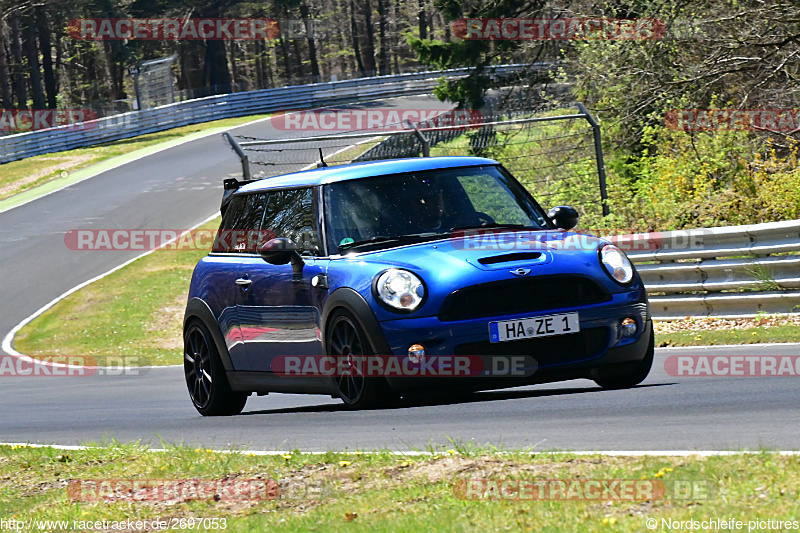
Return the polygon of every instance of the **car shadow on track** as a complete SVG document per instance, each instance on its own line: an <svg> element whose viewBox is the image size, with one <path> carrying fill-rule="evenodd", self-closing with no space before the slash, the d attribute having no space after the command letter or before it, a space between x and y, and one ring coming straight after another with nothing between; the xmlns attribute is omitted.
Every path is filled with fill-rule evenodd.
<svg viewBox="0 0 800 533"><path fill-rule="evenodd" d="M582 393L611 393L619 391L607 390L597 386L587 386L585 387L569 387L545 389L501 390L472 392L450 391L429 392L405 396L399 401L391 405L374 408L365 411L398 410L409 408L472 403L492 401L567 395ZM240 413L244 416L253 415L303 413L311 413L349 411L343 404L323 404L306 406L256 410ZM670 382L640 385L626 390L645 389L653 387L671 386L678 384Z"/></svg>

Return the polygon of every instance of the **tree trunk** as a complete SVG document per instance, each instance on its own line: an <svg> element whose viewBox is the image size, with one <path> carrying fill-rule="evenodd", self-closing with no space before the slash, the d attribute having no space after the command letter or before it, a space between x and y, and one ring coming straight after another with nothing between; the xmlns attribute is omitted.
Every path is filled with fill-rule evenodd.
<svg viewBox="0 0 800 533"><path fill-rule="evenodd" d="M266 50L267 55L266 60L268 80L271 87L277 87L280 81L280 77L278 64L277 51L276 47L267 45Z"/></svg>
<svg viewBox="0 0 800 533"><path fill-rule="evenodd" d="M379 16L379 36L380 40L379 57L379 61L380 75L386 75L391 74L391 67L389 55L390 49L389 39L387 35L387 12L385 4L386 0L377 0L377 5Z"/></svg>
<svg viewBox="0 0 800 533"><path fill-rule="evenodd" d="M264 47L263 40L258 40L254 42L255 54L255 59L254 63L255 75L255 89L261 89L266 86L263 65L263 51Z"/></svg>
<svg viewBox="0 0 800 533"><path fill-rule="evenodd" d="M370 75L375 75L377 70L375 60L375 41L373 24L372 19L372 10L370 0L364 0L363 11L365 21L366 35L366 42L364 48L364 54L363 58L365 62L365 66L370 73Z"/></svg>
<svg viewBox="0 0 800 533"><path fill-rule="evenodd" d="M297 67L298 74L301 80L300 84L301 83L307 83L306 79L305 81L306 73L302 61L302 56L299 44L298 39L292 39L292 46L294 53L294 60Z"/></svg>
<svg viewBox="0 0 800 533"><path fill-rule="evenodd" d="M347 50L347 41L348 27L349 23L346 17L336 17L337 36L338 50ZM349 57L344 54L337 54L338 58L338 74L344 75L346 73L354 71L356 67L354 61ZM347 8L342 0L336 0L335 8L337 13L346 13ZM329 31L326 29L328 40L332 37Z"/></svg>
<svg viewBox="0 0 800 533"><path fill-rule="evenodd" d="M425 4L424 0L418 0L418 25L419 29L420 39L427 39L427 17L425 9Z"/></svg>
<svg viewBox="0 0 800 533"><path fill-rule="evenodd" d="M1 20L0 23L0 107L5 108L10 108L13 106L10 80L3 31L3 25Z"/></svg>
<svg viewBox="0 0 800 533"><path fill-rule="evenodd" d="M231 83L231 79L227 61L225 45L224 41L218 40L208 40L206 43L205 66L206 78L208 86L212 94L218 94L226 92L229 88Z"/></svg>
<svg viewBox="0 0 800 533"><path fill-rule="evenodd" d="M312 74L315 77L315 81L320 81L320 70L317 57L318 54L313 31L313 27L309 23L310 19L309 14L309 10L305 2L301 2L300 7L301 17L306 29L306 39L308 44L310 61Z"/></svg>
<svg viewBox="0 0 800 533"><path fill-rule="evenodd" d="M240 77L237 71L236 53L237 41L231 41L229 49L229 58L230 66L231 82L232 86L230 92L238 92L237 82L239 84Z"/></svg>
<svg viewBox="0 0 800 533"><path fill-rule="evenodd" d="M186 91L186 99L190 99L202 94L202 96L207 95L207 90L197 91L205 87L205 73L202 59L203 43L200 41L183 41L180 45L180 69L179 86Z"/></svg>
<svg viewBox="0 0 800 533"><path fill-rule="evenodd" d="M62 57L63 53L62 46L64 31L63 27L57 25L55 29L55 60L54 71L56 76L55 81L56 94L58 94L61 88L61 79Z"/></svg>
<svg viewBox="0 0 800 533"><path fill-rule="evenodd" d="M400 32L400 28L398 22L400 18L398 14L400 7L397 2L390 2L391 16L391 20L394 25L392 29L391 36L390 51L392 59L394 71L397 74L401 73L399 62L399 57L401 54L398 43L399 43L398 34Z"/></svg>
<svg viewBox="0 0 800 533"><path fill-rule="evenodd" d="M31 90L33 107L35 109L45 109L47 105L42 84L41 75L41 69L39 61L35 27L32 18L25 17L24 41L25 53L28 66L29 78L29 82Z"/></svg>
<svg viewBox="0 0 800 533"><path fill-rule="evenodd" d="M42 59L42 65L44 80L44 85L48 108L53 109L57 108L57 89L55 75L53 65L51 36L48 24L47 14L43 6L40 5L35 8L35 13L38 36Z"/></svg>
<svg viewBox="0 0 800 533"><path fill-rule="evenodd" d="M27 99L23 69L22 48L20 30L19 15L15 13L11 15L11 41L10 45L11 57L12 92L18 108L23 109L27 108Z"/></svg>
<svg viewBox="0 0 800 533"><path fill-rule="evenodd" d="M285 73L286 84L289 85L291 84L294 76L291 67L289 47L288 46L286 37L281 36L279 40L281 47L282 56L284 65Z"/></svg>
<svg viewBox="0 0 800 533"><path fill-rule="evenodd" d="M349 0L351 32L351 36L354 53L359 72L364 75L366 70L361 55L359 41L359 35L355 17L355 8L353 0Z"/></svg>

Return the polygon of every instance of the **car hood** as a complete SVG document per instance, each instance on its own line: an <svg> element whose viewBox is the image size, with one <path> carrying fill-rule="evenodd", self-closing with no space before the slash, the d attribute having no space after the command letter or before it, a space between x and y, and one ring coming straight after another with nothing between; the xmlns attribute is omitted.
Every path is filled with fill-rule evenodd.
<svg viewBox="0 0 800 533"><path fill-rule="evenodd" d="M598 264L597 251L600 246L608 241L594 236L560 231L505 231L487 233L459 234L447 239L359 254L361 261L376 262L391 266L441 273L445 271L465 274L478 271L507 271L522 267L540 268L550 273L555 269L562 272L586 264L593 267Z"/></svg>
<svg viewBox="0 0 800 533"><path fill-rule="evenodd" d="M638 277L629 287L621 286L609 277L600 263L597 249L608 241L593 236L561 231L506 231L469 235L461 235L441 240L374 251L350 254L330 263L331 290L341 286L356 288L369 302L371 298L372 282L379 273L388 268L404 268L417 274L425 283L428 303L423 306L422 314L436 309L440 302L452 292L467 286L535 276L573 276L593 278L611 294L640 289Z"/></svg>

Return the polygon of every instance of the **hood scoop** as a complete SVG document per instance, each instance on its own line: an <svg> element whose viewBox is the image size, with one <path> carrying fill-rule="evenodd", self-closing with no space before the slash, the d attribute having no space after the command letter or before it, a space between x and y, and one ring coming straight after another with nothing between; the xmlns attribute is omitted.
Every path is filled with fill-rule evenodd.
<svg viewBox="0 0 800 533"><path fill-rule="evenodd" d="M547 264L553 260L552 252L545 250L538 251L528 250L522 251L509 251L505 253L499 252L489 256L468 258L466 261L479 269L487 271L500 270L509 270L521 267L529 267Z"/></svg>
<svg viewBox="0 0 800 533"><path fill-rule="evenodd" d="M495 265L503 263L522 261L533 261L537 262L542 260L543 252L518 252L516 253L512 253L482 258L478 259L478 262L484 265Z"/></svg>

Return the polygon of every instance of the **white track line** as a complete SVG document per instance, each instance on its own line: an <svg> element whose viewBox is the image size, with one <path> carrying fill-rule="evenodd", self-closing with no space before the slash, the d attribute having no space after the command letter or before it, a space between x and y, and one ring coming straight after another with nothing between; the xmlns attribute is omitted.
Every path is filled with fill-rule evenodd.
<svg viewBox="0 0 800 533"><path fill-rule="evenodd" d="M78 366L59 363L38 361L13 349L13 341L17 332L46 311L71 294L127 266L135 261L144 257L180 239L185 232L162 244L157 248L150 250L115 267L110 270L80 284L70 289L49 302L19 323L7 333L0 345L0 349L10 355L21 359L28 363L54 367L75 368L82 368ZM333 156L381 136L376 136L345 147L327 156ZM186 231L191 231L216 218L219 214L215 213ZM139 368L164 368L179 367L183 365L167 365L154 367L148 366ZM316 167L317 163L312 163L301 170L308 170ZM268 117L241 126L243 126L272 118ZM110 368L97 366L98 370Z"/></svg>
<svg viewBox="0 0 800 533"><path fill-rule="evenodd" d="M90 174L79 180L62 186L41 195L33 197L22 203L10 207L6 209L0 210L0 214L17 208L60 191L68 187L117 169L128 164L136 162L146 157L157 154L163 151L178 147L193 141L202 139L221 133L218 131L212 131L171 144L140 155L132 159L121 162L94 174ZM274 115L255 120L235 126L228 129L232 129L249 126L256 123L272 119ZM109 142L119 142L131 139L133 137L129 137ZM85 148L90 148L97 145L91 145ZM80 170L90 169L90 166ZM146 147L140 150L149 150ZM187 137L193 135L188 133ZM171 141L166 141L165 144L169 143ZM204 123L195 123L194 125Z"/></svg>
<svg viewBox="0 0 800 533"><path fill-rule="evenodd" d="M657 348L657 350L680 350L697 349L704 350L720 348L732 348L755 347L771 347L794 346L800 346L800 342L795 342L779 343L774 342L770 343L760 343L738 344L711 345L689 346L668 346Z"/></svg>
<svg viewBox="0 0 800 533"><path fill-rule="evenodd" d="M725 450L616 450L604 451L580 450L576 451L568 450L550 450L538 451L531 450L527 453L534 455L559 455L563 454L578 455L622 456L641 457L646 456L703 457L771 454L783 456L800 456L800 450L764 450L760 451L748 450L737 451ZM414 450L403 451L399 450L332 450L330 451L300 451L296 453L311 455L320 455L329 453L350 454L356 451L365 454L376 454L387 453L402 456L429 456L446 454L446 451L433 452ZM12 443L0 442L0 446L10 446L80 451L106 448L103 446L65 445L49 444ZM293 454L296 450L268 450L225 449L213 451L218 453L269 456ZM158 448L144 448L148 452L172 452L176 450ZM512 455L520 452L507 451L486 452L493 455ZM191 446L185 449L196 449Z"/></svg>
<svg viewBox="0 0 800 533"><path fill-rule="evenodd" d="M0 349L9 355L20 358L27 363L38 364L55 367L76 368L82 368L75 365L69 365L61 363L45 362L38 361L13 349L13 341L14 337L19 330L62 300L73 293L125 267L137 260L147 256L164 247L176 241L186 233L185 232L180 235L163 243L158 247L143 253L105 272L70 289L43 306L18 324L7 333L2 342ZM219 215L215 213L186 231L190 231L191 231L209 222ZM108 367L97 367L99 369Z"/></svg>

